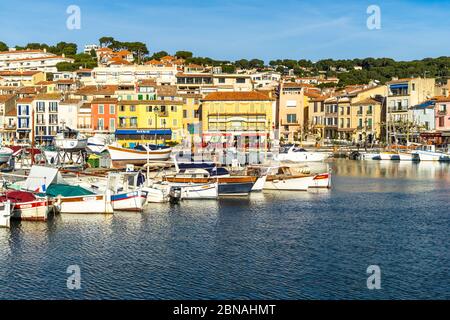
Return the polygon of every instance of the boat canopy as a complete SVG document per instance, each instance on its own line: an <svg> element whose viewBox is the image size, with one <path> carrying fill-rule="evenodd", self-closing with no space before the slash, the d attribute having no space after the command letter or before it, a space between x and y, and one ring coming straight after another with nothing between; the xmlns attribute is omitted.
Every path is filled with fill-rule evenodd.
<svg viewBox="0 0 450 320"><path fill-rule="evenodd" d="M79 186L63 184L51 184L47 189L46 191L46 195L53 197L61 196L66 197L77 196L92 195L96 194Z"/></svg>
<svg viewBox="0 0 450 320"><path fill-rule="evenodd" d="M64 180L61 175L56 168L47 167L43 166L38 166L34 165L36 166L32 166L29 174L25 182L24 189L30 191L36 192L37 191L44 191L53 183L60 183Z"/></svg>

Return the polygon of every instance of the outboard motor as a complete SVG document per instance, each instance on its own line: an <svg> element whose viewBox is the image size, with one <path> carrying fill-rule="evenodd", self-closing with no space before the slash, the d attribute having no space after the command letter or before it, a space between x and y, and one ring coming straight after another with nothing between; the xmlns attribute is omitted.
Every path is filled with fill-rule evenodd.
<svg viewBox="0 0 450 320"><path fill-rule="evenodd" d="M352 151L349 156L349 159L352 160L359 160L361 156L361 154L357 151Z"/></svg>
<svg viewBox="0 0 450 320"><path fill-rule="evenodd" d="M181 187L171 187L169 194L169 202L172 204L179 204L179 203L181 199Z"/></svg>

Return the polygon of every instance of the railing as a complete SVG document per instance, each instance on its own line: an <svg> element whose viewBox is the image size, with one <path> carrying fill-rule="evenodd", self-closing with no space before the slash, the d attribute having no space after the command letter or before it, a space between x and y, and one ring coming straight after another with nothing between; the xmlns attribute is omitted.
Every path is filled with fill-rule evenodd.
<svg viewBox="0 0 450 320"><path fill-rule="evenodd" d="M443 116L447 115L447 111L445 110L438 110L437 114L441 116Z"/></svg>

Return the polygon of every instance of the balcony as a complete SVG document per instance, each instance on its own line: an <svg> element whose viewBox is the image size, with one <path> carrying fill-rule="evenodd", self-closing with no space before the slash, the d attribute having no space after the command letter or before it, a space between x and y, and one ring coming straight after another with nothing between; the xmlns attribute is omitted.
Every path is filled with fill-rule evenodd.
<svg viewBox="0 0 450 320"><path fill-rule="evenodd" d="M438 116L446 116L447 114L447 110L438 110L437 113Z"/></svg>
<svg viewBox="0 0 450 320"><path fill-rule="evenodd" d="M391 107L389 108L389 112L406 112L408 111L408 107L406 106L399 106L395 107Z"/></svg>

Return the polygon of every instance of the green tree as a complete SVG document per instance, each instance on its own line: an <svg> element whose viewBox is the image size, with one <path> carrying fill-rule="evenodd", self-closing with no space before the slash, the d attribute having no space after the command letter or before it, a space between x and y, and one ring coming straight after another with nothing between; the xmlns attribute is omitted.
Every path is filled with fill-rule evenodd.
<svg viewBox="0 0 450 320"><path fill-rule="evenodd" d="M0 51L8 51L9 49L8 45L5 43L0 41Z"/></svg>
<svg viewBox="0 0 450 320"><path fill-rule="evenodd" d="M149 58L151 59L160 60L162 57L170 55L165 51L160 51L158 52L153 53L153 55Z"/></svg>
<svg viewBox="0 0 450 320"><path fill-rule="evenodd" d="M193 57L193 53L189 51L177 51L175 54L176 57L184 59L191 58Z"/></svg>
<svg viewBox="0 0 450 320"><path fill-rule="evenodd" d="M99 43L101 47L107 47L109 46L115 41L113 37L102 37L99 39Z"/></svg>

